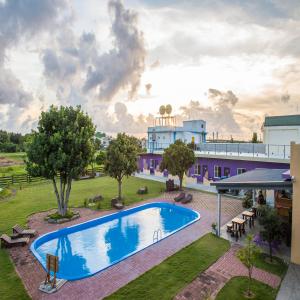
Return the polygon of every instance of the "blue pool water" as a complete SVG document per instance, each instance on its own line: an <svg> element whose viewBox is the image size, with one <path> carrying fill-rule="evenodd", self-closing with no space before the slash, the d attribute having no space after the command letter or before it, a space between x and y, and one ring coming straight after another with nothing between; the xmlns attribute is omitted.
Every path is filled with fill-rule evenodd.
<svg viewBox="0 0 300 300"><path fill-rule="evenodd" d="M58 277L69 280L74 280L90 276L114 264L139 251L189 225L198 220L201 216L196 212L187 208L167 203L157 203L150 203L116 213L63 229L43 235L34 241L31 246L31 250L45 269L45 262L47 253L55 255L59 257L59 270Z"/></svg>

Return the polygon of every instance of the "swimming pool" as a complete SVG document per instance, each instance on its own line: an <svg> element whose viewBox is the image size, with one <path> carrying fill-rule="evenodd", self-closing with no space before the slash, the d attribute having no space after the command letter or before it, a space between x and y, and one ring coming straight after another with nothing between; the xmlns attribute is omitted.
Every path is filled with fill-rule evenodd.
<svg viewBox="0 0 300 300"><path fill-rule="evenodd" d="M59 257L59 267L58 278L73 280L84 278L90 276L107 268L159 241L182 229L198 220L200 217L199 213L187 208L168 203L158 202L146 204L95 219L43 235L34 241L31 246L31 250L41 264L45 269L46 263L46 254L48 253Z"/></svg>

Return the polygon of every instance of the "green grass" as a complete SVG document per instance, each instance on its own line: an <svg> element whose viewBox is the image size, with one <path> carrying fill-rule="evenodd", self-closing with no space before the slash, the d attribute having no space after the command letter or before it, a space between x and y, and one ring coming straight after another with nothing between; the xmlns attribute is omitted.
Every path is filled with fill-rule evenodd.
<svg viewBox="0 0 300 300"><path fill-rule="evenodd" d="M21 300L30 299L26 292L24 287L20 279L17 275L11 262L8 254L6 250L0 249L0 299L5 300L9 300L16 299Z"/></svg>
<svg viewBox="0 0 300 300"><path fill-rule="evenodd" d="M56 202L52 184L47 182L24 186L22 190L17 190L15 196L6 201L0 201L0 234L5 233L11 233L12 226L16 224L26 225L27 217L31 214L41 211L45 211L56 207ZM70 206L77 207L82 206L85 198L94 196L100 193L104 198L101 208L106 209L111 208L110 203L111 198L117 195L117 182L109 177L102 177L94 179L78 181L74 181L72 187L72 191L70 199ZM27 294L21 282L16 274L7 254L6 250L0 249L0 300L23 299L28 299ZM158 182L145 180L133 177L124 180L123 187L123 193L126 205L132 204L144 199L156 197L160 194L164 184ZM136 193L139 187L144 185L148 186L149 193L146 195L137 195Z"/></svg>
<svg viewBox="0 0 300 300"><path fill-rule="evenodd" d="M258 268L265 270L269 272L277 275L283 278L287 270L288 266L283 260L277 257L273 257L273 259L274 263L272 264L265 260L269 257L267 254L263 253L261 253L257 259L255 261L254 265Z"/></svg>
<svg viewBox="0 0 300 300"><path fill-rule="evenodd" d="M5 167L0 167L0 177L11 176L13 175L24 174L26 173L25 164L21 165L16 165Z"/></svg>
<svg viewBox="0 0 300 300"><path fill-rule="evenodd" d="M3 157L14 160L18 162L23 162L24 158L25 160L26 154L25 152L21 152L11 153L0 152L0 157Z"/></svg>
<svg viewBox="0 0 300 300"><path fill-rule="evenodd" d="M248 277L234 277L225 285L217 295L216 300L236 300L249 299L244 296L244 292L247 290L248 282ZM275 300L277 294L277 290L272 288L269 286L253 279L252 283L252 287L251 289L256 296L250 299L257 300Z"/></svg>
<svg viewBox="0 0 300 300"><path fill-rule="evenodd" d="M182 288L195 279L198 274L206 269L228 250L230 246L229 242L223 239L217 237L211 234L208 234L195 242L178 252L125 286L118 291L105 299L110 300L116 300L129 299L133 300L138 299L156 300L158 299L163 300L172 299Z"/></svg>
<svg viewBox="0 0 300 300"><path fill-rule="evenodd" d="M49 210L49 209L58 207L57 206L52 184L47 182L23 186L22 190L17 189L15 197L12 198L8 201L0 202L0 233L5 232L9 233L12 226L16 223L23 225L26 225L27 216L36 212ZM101 209L111 209L111 204L110 203L111 199L117 195L117 181L109 177L101 177L93 179L78 181L73 181L72 190L69 203L71 207L76 207L83 206L85 198L88 198L100 194L105 198L101 203ZM145 199L156 197L160 194L164 185L163 183L131 177L123 181L123 195L125 199L125 205L129 205ZM148 185L149 193L145 195L137 195L138 187Z"/></svg>

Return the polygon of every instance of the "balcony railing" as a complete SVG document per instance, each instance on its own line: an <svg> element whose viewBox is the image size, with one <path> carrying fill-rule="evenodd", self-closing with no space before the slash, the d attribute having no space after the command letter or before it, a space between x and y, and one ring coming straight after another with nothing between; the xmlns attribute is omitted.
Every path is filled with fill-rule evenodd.
<svg viewBox="0 0 300 300"><path fill-rule="evenodd" d="M194 151L198 153L225 156L233 156L252 157L263 158L286 159L290 159L290 145L275 145L271 144L251 143L201 143L199 144L194 144ZM169 147L170 143L149 142L147 143L148 147L147 148L148 152L152 153L156 151L162 151L166 148Z"/></svg>

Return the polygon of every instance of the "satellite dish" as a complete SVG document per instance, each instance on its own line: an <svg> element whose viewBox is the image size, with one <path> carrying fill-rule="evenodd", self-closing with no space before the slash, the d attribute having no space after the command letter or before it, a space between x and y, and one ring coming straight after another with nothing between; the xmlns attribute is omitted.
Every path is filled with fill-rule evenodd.
<svg viewBox="0 0 300 300"><path fill-rule="evenodd" d="M160 105L159 111L160 115L164 115L166 112L166 108L163 104L161 107Z"/></svg>
<svg viewBox="0 0 300 300"><path fill-rule="evenodd" d="M167 106L166 104L165 111L169 116L172 112L172 107L169 103Z"/></svg>

